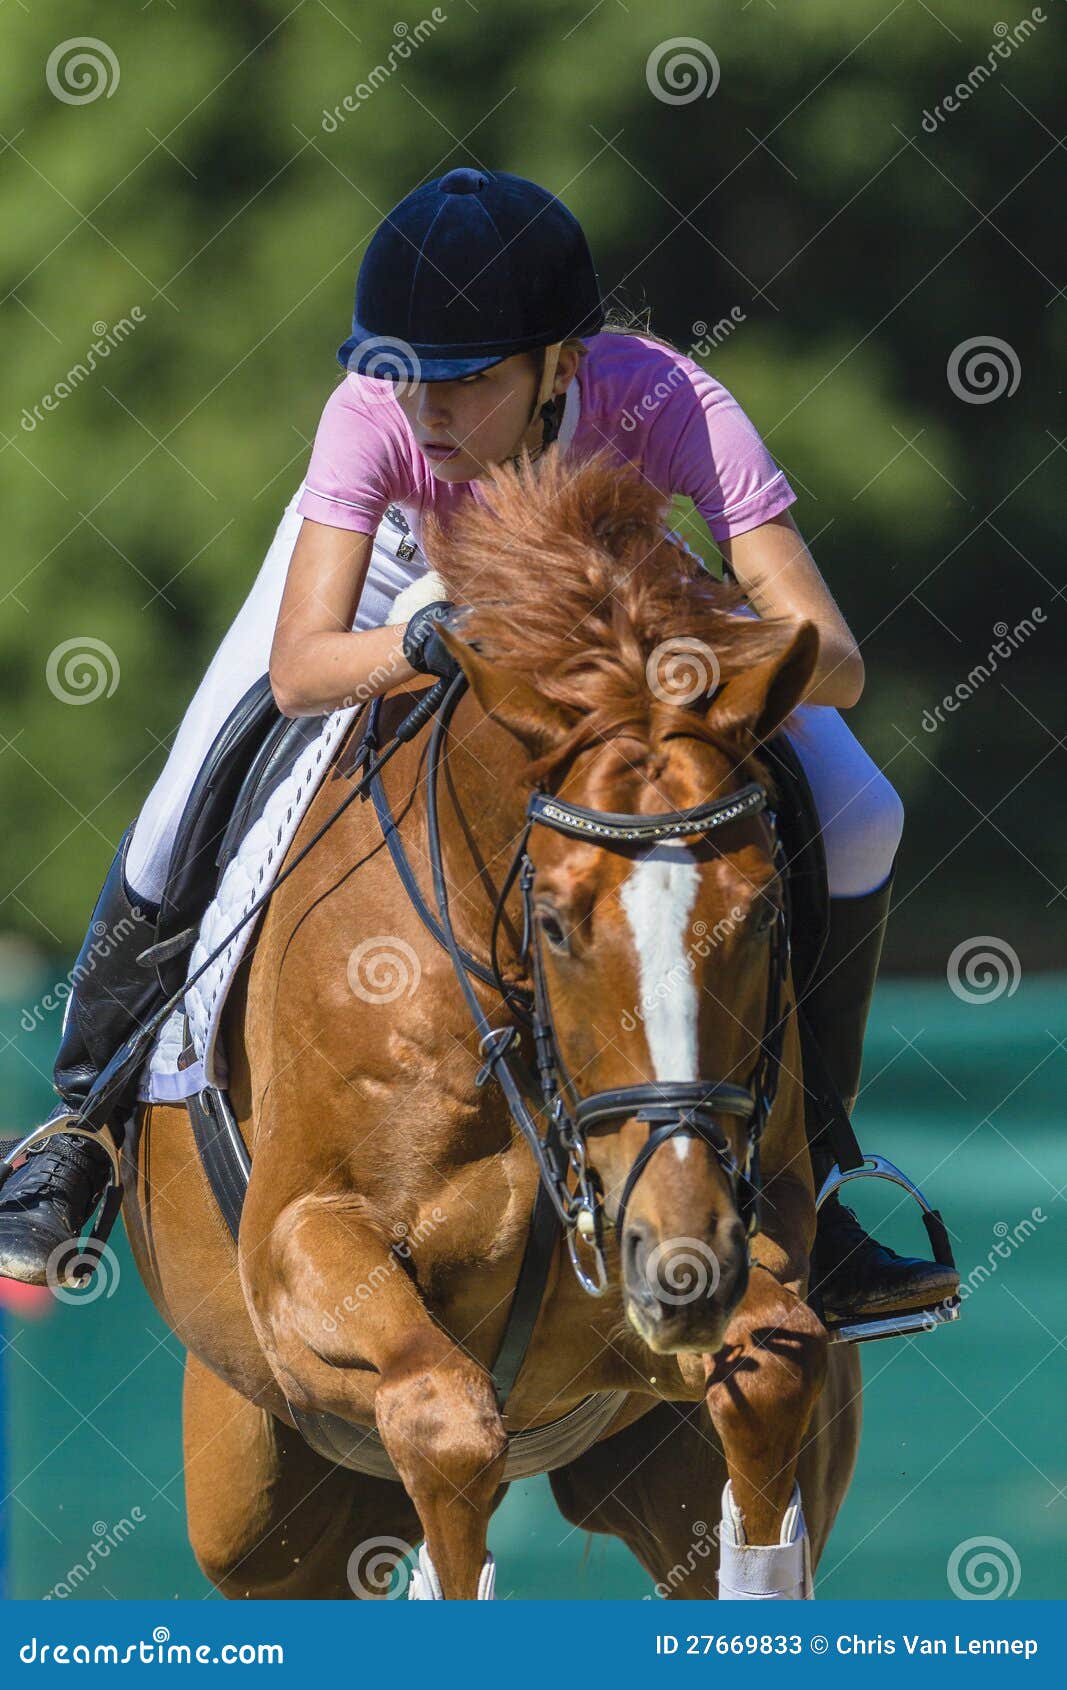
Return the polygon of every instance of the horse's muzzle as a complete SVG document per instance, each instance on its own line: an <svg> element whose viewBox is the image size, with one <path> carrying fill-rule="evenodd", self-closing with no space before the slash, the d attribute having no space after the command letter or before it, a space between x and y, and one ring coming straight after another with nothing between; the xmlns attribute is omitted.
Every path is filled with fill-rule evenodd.
<svg viewBox="0 0 1067 1690"><path fill-rule="evenodd" d="M721 1346L728 1321L743 1296L748 1284L748 1255L745 1228L735 1214L725 1215L702 1237L660 1238L649 1223L638 1218L627 1222L621 1244L623 1287L627 1318L644 1342L656 1353L715 1353Z"/></svg>

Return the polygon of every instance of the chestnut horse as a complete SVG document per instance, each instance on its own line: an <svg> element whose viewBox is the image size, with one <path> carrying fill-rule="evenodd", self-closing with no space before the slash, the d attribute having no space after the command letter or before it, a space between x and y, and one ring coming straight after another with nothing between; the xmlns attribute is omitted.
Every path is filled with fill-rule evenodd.
<svg viewBox="0 0 1067 1690"><path fill-rule="evenodd" d="M338 1597L384 1593L357 1555L424 1544L445 1599L486 1595L487 1525L503 1494L509 1434L558 1420L593 1393L623 1393L611 1424L550 1475L558 1506L573 1525L621 1537L666 1595L716 1596L714 1542L727 1477L740 1544L785 1543L798 1480L813 1560L821 1553L850 1477L859 1435L859 1361L828 1338L804 1299L815 1216L791 986L786 977L778 1090L763 1138L760 1230L747 1237L738 1194L750 1147L742 1115L723 1112L714 1134L671 1134L642 1165L616 1242L620 1194L650 1138L647 1122L615 1117L590 1130L586 1152L602 1196L608 1292L596 1301L581 1288L560 1243L525 1362L503 1416L489 1375L519 1271L537 1185L535 1162L495 1083L476 1083L484 1055L449 955L421 922L398 878L370 803L352 803L270 901L226 1011L230 1098L253 1165L236 1250L213 1202L183 1106L144 1104L126 1185L125 1218L139 1268L161 1313L187 1349L184 1425L189 1536L203 1572L227 1597ZM757 782L773 790L758 748L798 703L816 662L814 628L736 615L742 597L665 535L663 496L604 460L549 460L494 476L447 533L431 525L426 553L467 617L444 636L470 683L455 709L439 798L442 865L457 940L485 960L495 904L534 788L615 819L687 810ZM769 949L782 892L768 813L744 813L702 839L620 849L541 826L529 834L534 930L560 1063L578 1094L683 1080L744 1083L759 1060L768 1002ZM383 783L424 894L428 897L426 743L415 740L390 761ZM354 1472L319 1455L297 1431L293 1416L325 1413L377 1433L400 1481ZM294 856L352 785L343 746L291 844ZM529 983L516 891L508 898L500 949L504 978ZM499 994L477 982L477 1000L496 1026L509 1023ZM387 732L413 702L411 691L385 701Z"/></svg>

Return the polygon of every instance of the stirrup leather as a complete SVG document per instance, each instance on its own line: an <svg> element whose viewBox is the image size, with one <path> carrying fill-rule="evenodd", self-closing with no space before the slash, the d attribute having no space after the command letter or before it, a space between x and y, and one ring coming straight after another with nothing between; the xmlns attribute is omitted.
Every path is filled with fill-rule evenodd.
<svg viewBox="0 0 1067 1690"><path fill-rule="evenodd" d="M821 1317L829 1335L830 1343L857 1343L933 1331L939 1326L959 1320L961 1299L956 1295L922 1308L860 1318L842 1319L823 1313ZM943 1266L955 1269L955 1262L945 1225L939 1212L933 1209L918 1186L890 1161L882 1156L871 1154L865 1156L861 1166L841 1170L836 1163L827 1176L816 1198L816 1212L825 1201L852 1180L865 1178L886 1180L899 1186L920 1206L934 1261Z"/></svg>

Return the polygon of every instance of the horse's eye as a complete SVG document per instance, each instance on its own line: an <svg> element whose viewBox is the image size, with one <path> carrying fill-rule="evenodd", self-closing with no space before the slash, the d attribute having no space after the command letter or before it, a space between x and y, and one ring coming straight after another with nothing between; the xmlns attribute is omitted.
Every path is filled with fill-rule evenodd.
<svg viewBox="0 0 1067 1690"><path fill-rule="evenodd" d="M762 896L753 909L752 919L753 929L756 934L761 937L767 936L774 926L778 913L778 907L776 903Z"/></svg>
<svg viewBox="0 0 1067 1690"><path fill-rule="evenodd" d="M567 935L562 923L555 911L541 907L538 911L538 922L540 932L550 947L554 949L565 949L567 945Z"/></svg>

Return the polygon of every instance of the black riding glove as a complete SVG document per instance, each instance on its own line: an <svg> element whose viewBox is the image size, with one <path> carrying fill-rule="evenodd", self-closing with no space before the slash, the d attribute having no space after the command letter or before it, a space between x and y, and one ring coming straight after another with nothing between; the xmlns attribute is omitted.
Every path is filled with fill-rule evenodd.
<svg viewBox="0 0 1067 1690"><path fill-rule="evenodd" d="M460 666L439 637L440 624L450 625L455 608L451 600L433 601L416 611L407 624L402 644L404 657L414 670L451 680L460 672Z"/></svg>

